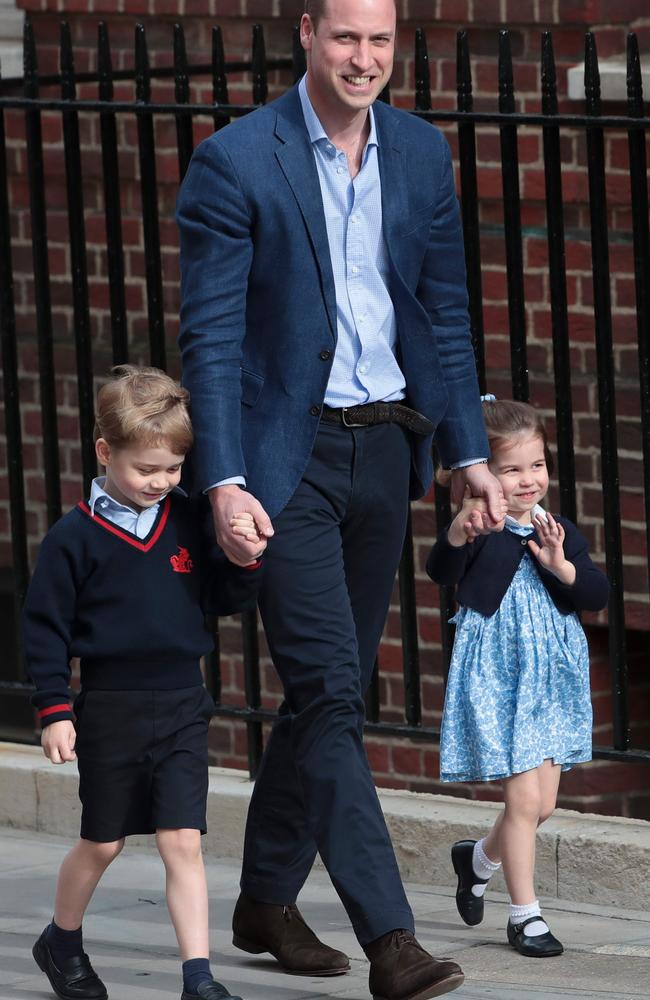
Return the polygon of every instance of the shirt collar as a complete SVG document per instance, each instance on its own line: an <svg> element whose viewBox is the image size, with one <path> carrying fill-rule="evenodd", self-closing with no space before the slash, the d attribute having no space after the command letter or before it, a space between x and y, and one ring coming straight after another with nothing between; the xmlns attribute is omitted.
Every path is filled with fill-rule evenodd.
<svg viewBox="0 0 650 1000"><path fill-rule="evenodd" d="M315 144L324 140L329 144L332 144L311 103L307 90L305 73L298 86L298 90L305 122L311 143ZM370 145L378 146L379 144L373 109L371 105L369 111L370 131L366 146L366 150Z"/></svg>
<svg viewBox="0 0 650 1000"><path fill-rule="evenodd" d="M514 518L506 514L505 523L505 527L515 533L524 534L532 533L534 530L534 526L532 523L528 524L521 524ZM537 503L531 511L531 520L538 516L545 520L547 519L545 510Z"/></svg>
<svg viewBox="0 0 650 1000"><path fill-rule="evenodd" d="M101 500L100 507L108 507L114 510L128 512L137 517L143 511L137 512L132 508L117 501L107 493L104 488L106 476L96 478L92 481L89 501L88 502L91 513L94 517L95 507ZM187 493L178 485L172 492L177 493L183 496L187 496Z"/></svg>
<svg viewBox="0 0 650 1000"><path fill-rule="evenodd" d="M94 515L96 505L99 503L100 507L109 507L115 510L126 511L138 517L138 513L132 508L117 501L107 493L104 488L106 477L97 477L92 482L89 501L90 512Z"/></svg>

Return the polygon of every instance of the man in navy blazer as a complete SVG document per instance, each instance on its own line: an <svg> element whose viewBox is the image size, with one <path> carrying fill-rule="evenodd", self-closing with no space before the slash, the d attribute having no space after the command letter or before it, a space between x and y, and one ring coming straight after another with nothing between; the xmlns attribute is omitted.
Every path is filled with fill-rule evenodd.
<svg viewBox="0 0 650 1000"><path fill-rule="evenodd" d="M370 961L370 991L384 1000L422 1000L454 990L464 979L456 963L437 961L420 948L362 743L364 703L403 542L409 498L421 497L432 480L432 432L444 466L454 468L455 489L487 497L494 527L499 521L498 486L483 463L488 454L469 332L462 237L449 147L440 132L429 124L375 100L391 74L396 26L395 0L307 0L300 36L308 57L307 77L283 97L211 136L196 149L178 204L182 274L181 346L184 382L190 389L195 436L193 459L196 489L209 492L219 539L230 559L244 565L266 551L260 610L274 662L286 695L267 746L248 815L240 896L233 919L234 944L254 954L269 950L290 972L333 975L349 968L347 956L324 945L305 924L294 902L319 851ZM227 527L234 512L252 512L258 537L234 539Z"/></svg>

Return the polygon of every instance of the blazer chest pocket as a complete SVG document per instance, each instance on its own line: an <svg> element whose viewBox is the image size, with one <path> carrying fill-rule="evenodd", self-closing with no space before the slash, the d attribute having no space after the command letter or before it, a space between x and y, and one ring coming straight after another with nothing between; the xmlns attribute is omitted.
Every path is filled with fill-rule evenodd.
<svg viewBox="0 0 650 1000"><path fill-rule="evenodd" d="M252 407L256 405L264 384L264 378L243 368L241 370L241 398L242 404Z"/></svg>
<svg viewBox="0 0 650 1000"><path fill-rule="evenodd" d="M409 215L402 225L400 232L403 237L410 235L421 227L425 226L430 226L434 212L434 204L432 203Z"/></svg>

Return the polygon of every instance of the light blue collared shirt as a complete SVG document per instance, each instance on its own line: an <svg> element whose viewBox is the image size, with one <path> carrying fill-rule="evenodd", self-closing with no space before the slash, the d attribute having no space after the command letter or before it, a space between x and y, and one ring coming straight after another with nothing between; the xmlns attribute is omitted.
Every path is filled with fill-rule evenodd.
<svg viewBox="0 0 650 1000"><path fill-rule="evenodd" d="M307 130L311 141L319 178L336 293L337 315L337 345L325 397L327 406L340 407L382 400L398 400L405 396L405 380L395 357L397 334L394 307L387 288L389 262L382 226L381 187L378 160L378 139L373 111L369 110L370 131L359 173L353 180L350 175L346 154L331 143L309 99L304 76L298 88Z"/></svg>
<svg viewBox="0 0 650 1000"><path fill-rule="evenodd" d="M89 502L90 512L94 516L96 507L102 515L116 525L141 539L145 538L150 532L155 522L160 504L159 502L139 513L131 508L120 503L104 491L105 477L97 477L92 483Z"/></svg>

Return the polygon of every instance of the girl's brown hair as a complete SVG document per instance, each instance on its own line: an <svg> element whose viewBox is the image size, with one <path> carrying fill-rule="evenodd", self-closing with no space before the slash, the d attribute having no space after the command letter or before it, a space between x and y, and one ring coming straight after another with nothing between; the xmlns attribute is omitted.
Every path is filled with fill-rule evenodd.
<svg viewBox="0 0 650 1000"><path fill-rule="evenodd" d="M509 400L484 400L482 406L483 416L491 454L508 443L508 439L521 436L541 438L544 446L544 454L549 474L553 472L553 459L549 448L547 434L543 419L537 410L528 403Z"/></svg>
<svg viewBox="0 0 650 1000"><path fill-rule="evenodd" d="M164 372L156 368L121 365L111 369L111 379L99 389L97 400L94 439L104 438L111 447L117 448L138 445L146 447L158 447L163 440L174 454L185 455L190 449L194 438L188 410L189 394Z"/></svg>
<svg viewBox="0 0 650 1000"><path fill-rule="evenodd" d="M483 418L492 457L496 450L506 444L508 440L521 435L540 437L543 443L545 459L549 475L553 474L554 462L549 448L547 434L543 419L537 410L529 404L517 401L488 398L482 401ZM435 480L441 485L448 486L451 479L451 472L446 469L438 469Z"/></svg>

